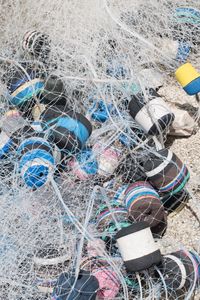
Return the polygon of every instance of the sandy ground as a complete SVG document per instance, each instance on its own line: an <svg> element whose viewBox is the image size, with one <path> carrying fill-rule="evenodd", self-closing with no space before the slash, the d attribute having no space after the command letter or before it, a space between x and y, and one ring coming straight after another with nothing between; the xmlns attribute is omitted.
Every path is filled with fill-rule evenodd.
<svg viewBox="0 0 200 300"><path fill-rule="evenodd" d="M184 247L189 250L193 249L199 253L200 253L200 135L199 124L193 124L191 119L189 121L189 125L194 126L194 134L189 137L183 138L177 137L175 138L169 137L168 145L172 151L176 153L179 158L186 164L190 172L191 177L187 185L187 188L190 194L190 199L188 205L193 211L192 213L186 206L182 211L175 215L170 215L168 218L168 227L166 235L161 240L163 253L168 253ZM166 87L168 88L161 88L160 92L166 97L169 102L179 104L183 104L187 106L187 111L191 114L197 111L198 104L194 97L189 97L177 86ZM200 300L200 289L196 294L195 300ZM193 120L195 119L193 114Z"/></svg>
<svg viewBox="0 0 200 300"><path fill-rule="evenodd" d="M181 159L187 166L190 171L191 176L190 180L187 185L187 188L191 195L191 198L189 202L189 205L196 214L200 220L200 199L199 201L200 193L200 154L200 130L196 134L188 138L180 139L176 139L173 144L171 148ZM177 244L184 246L190 249L194 248L195 250L200 252L200 225L198 220L188 208L184 208L183 210L176 215L169 216L168 227L167 233L163 240L163 241L172 239L169 243L173 245L173 240L174 238L175 249L177 248Z"/></svg>

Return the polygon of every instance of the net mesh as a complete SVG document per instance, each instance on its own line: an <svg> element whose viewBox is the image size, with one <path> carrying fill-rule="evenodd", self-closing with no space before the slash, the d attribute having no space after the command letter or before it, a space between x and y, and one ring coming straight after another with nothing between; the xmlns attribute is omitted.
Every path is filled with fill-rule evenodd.
<svg viewBox="0 0 200 300"><path fill-rule="evenodd" d="M161 115L166 117L159 122L155 109L159 97L159 88L177 84L174 78L174 71L188 59L198 70L199 64L200 5L196 1L124 0L40 1L20 0L0 0L0 96L1 132L0 149L0 229L0 299L19 300L37 300L96 299L126 299L190 299L194 296L199 297L199 218L197 197L198 183L190 181L187 168L167 147L167 135L175 115L167 107L165 98L160 105ZM140 271L130 272L126 270L116 239L117 231L145 220L151 228L156 247L161 250L162 259L159 263ZM176 216L179 212L183 218L190 218L190 225L177 228ZM167 168L160 170L158 182L150 175L163 165ZM168 178L175 181L174 186L169 188ZM138 114L145 108L145 113L139 118ZM195 235L190 234L191 227ZM133 196L138 200L133 203Z"/></svg>

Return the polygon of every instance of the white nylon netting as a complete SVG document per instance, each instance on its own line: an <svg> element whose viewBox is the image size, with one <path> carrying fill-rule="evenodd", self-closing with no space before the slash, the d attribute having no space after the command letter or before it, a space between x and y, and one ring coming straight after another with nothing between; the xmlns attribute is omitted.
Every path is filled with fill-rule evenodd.
<svg viewBox="0 0 200 300"><path fill-rule="evenodd" d="M105 296L109 286L103 286L96 299L193 299L194 293L199 300L198 283L198 273L194 258L188 250L200 251L199 247L192 249L194 236L190 236L181 244L178 238L179 230L172 236L167 232L163 238L156 236L156 242L163 255L181 250L186 252L185 262L188 279L181 289L177 288L175 282L181 280L175 269L170 285L167 280L171 275L170 271L156 266L141 272L127 273L114 238L116 232L123 227L147 218L149 207L129 221L127 216L113 213L113 201L117 199L118 207L122 208L124 193L119 198L119 188L138 181L146 181L143 165L147 160L154 162L156 151L164 148L168 135L159 128L156 138L144 132L141 126L130 117L128 106L132 95L143 92L145 104L152 97L147 88L158 89L161 85L177 84L173 74L186 58L198 69L199 63L200 5L196 0L176 0L172 1L150 0L80 0L56 1L0 0L0 95L1 131L13 132L18 129L17 139L9 150L9 154L0 161L0 300L38 300L53 299L52 292L59 275L64 272L77 276L80 268L94 273L103 266L110 270L108 278L117 282L116 293ZM70 111L82 114L89 119L93 127L92 133L85 144L92 151L86 159L78 156L81 152L64 155L54 154L63 167L53 166L47 181L42 187L32 189L25 184L19 170L19 152L16 148L27 138L28 132L20 129L24 126L36 126L49 106L54 111ZM32 73L28 72L28 68L46 83L46 91L33 97L32 104L19 109L21 114L23 126L19 126L19 119L10 129L4 118L7 111L16 107L11 106L7 88L12 79L27 76L29 82L32 78ZM23 35L30 30L36 30L49 36L51 41L49 57L34 57L22 49ZM111 226L98 226L97 217L99 209L105 206L110 213ZM54 152L59 152L55 141L47 129L41 137L50 142ZM177 9L186 7L196 9L199 14L182 16ZM199 215L191 218L191 226L196 228L197 241L199 246ZM99 116L93 117L100 102L107 119L99 122ZM199 204L191 190L189 182L187 187L194 206ZM64 87L60 94L56 89L56 84L60 79ZM48 90L47 82L53 75L55 85ZM159 220L160 207L152 222ZM72 296L68 299L91 299ZM169 227L172 218L170 214L168 221ZM161 226L165 226L165 220L161 220ZM64 102L64 107L55 108ZM67 300L67 297L55 300ZM68 285L73 289L73 283ZM48 97L52 92L53 98ZM91 261L87 262L89 256Z"/></svg>

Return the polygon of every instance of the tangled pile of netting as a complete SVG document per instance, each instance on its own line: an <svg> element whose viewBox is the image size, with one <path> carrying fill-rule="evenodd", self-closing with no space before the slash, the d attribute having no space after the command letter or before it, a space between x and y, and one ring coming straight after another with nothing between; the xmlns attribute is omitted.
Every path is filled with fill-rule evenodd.
<svg viewBox="0 0 200 300"><path fill-rule="evenodd" d="M199 300L200 270L200 257L198 251L179 245L172 239L168 248L163 241L171 215L179 213L187 204L192 195L187 185L190 175L188 168L181 159L166 146L167 135L176 117L159 93L160 87L172 82L185 90L188 95L195 95L197 100L200 89L200 75L197 71L199 58L200 6L196 0L150 0L81 0L55 1L1 0L0 26L0 129L0 300L30 300L155 299L192 299L196 295Z"/></svg>

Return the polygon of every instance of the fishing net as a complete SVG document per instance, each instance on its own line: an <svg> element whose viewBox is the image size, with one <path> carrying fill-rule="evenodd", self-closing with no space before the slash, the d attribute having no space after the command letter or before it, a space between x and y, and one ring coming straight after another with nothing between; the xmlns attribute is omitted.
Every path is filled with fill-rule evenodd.
<svg viewBox="0 0 200 300"><path fill-rule="evenodd" d="M168 134L175 117L158 90L162 87L168 89L172 84L180 89L174 75L178 68L188 61L198 70L199 63L200 5L196 1L124 0L40 1L20 0L0 0L0 115L0 229L0 297L6 300L20 300L113 299L192 299L199 296L200 265L199 222L199 205L195 194L198 190L198 183L189 180L190 175L187 165L168 146ZM190 224L180 227L176 225L176 216L180 213L183 218L190 218ZM191 227L196 232L195 237L190 234ZM121 246L119 238L126 238ZM195 99L198 112L198 94ZM127 263L138 260L137 265ZM200 116L196 112L195 121Z"/></svg>

